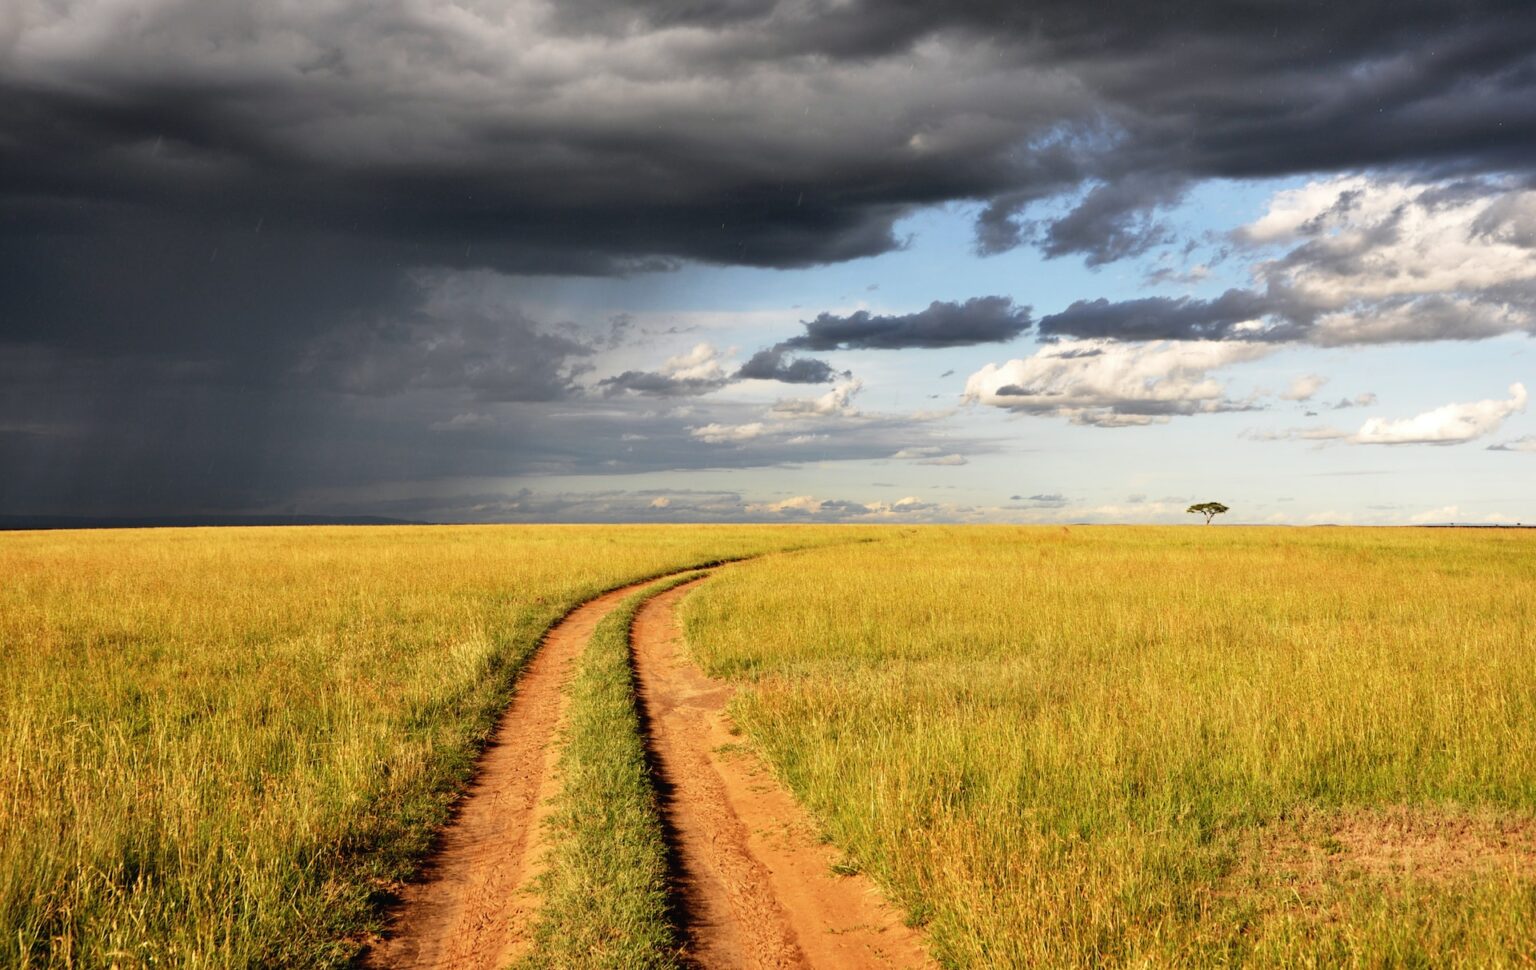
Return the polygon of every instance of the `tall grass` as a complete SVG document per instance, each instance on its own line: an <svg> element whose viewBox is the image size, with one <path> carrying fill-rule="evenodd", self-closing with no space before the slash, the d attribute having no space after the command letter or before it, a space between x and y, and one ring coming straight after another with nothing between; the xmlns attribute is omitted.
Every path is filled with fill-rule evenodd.
<svg viewBox="0 0 1536 970"><path fill-rule="evenodd" d="M831 531L736 527L391 528L168 530L0 534L0 902L0 966L323 966L344 963L378 913L378 892L417 864L540 633L570 607L608 587L709 561L826 540Z"/></svg>
<svg viewBox="0 0 1536 970"><path fill-rule="evenodd" d="M915 529L893 542L833 548L725 570L688 599L683 611L691 648L710 672L745 683L733 713L835 840L930 929L936 954L947 966L1262 966L1499 965L1536 960L1536 536L1524 531L1195 528Z"/></svg>

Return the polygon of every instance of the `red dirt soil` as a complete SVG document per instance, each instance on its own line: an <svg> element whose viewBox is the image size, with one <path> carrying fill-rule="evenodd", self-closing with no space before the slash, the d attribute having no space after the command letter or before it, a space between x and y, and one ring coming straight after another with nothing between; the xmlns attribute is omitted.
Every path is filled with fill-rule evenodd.
<svg viewBox="0 0 1536 970"><path fill-rule="evenodd" d="M687 657L675 615L677 605L693 583L657 596L640 608L631 633L638 684L669 837L676 856L677 909L685 938L685 958L703 968L846 968L933 967L920 933L905 926L899 912L880 897L867 877L834 875L835 850L821 843L807 814L775 780L757 756L741 749L724 711L733 688L707 676Z"/></svg>

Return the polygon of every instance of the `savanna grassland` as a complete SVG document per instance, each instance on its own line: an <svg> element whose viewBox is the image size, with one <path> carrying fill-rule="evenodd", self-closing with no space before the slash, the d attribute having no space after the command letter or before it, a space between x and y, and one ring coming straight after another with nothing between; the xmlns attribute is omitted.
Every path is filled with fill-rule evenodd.
<svg viewBox="0 0 1536 970"><path fill-rule="evenodd" d="M1492 966L1536 961L1536 534L1510 530L1000 527L911 529L879 541L724 568L690 597L683 610L691 649L708 671L746 685L733 704L737 722L841 848L928 928L934 954L947 966Z"/></svg>
<svg viewBox="0 0 1536 970"><path fill-rule="evenodd" d="M609 587L713 561L850 537L846 530L744 527L178 529L0 534L0 935L0 966L323 966L343 963L379 914L377 891L417 866L541 632L570 608Z"/></svg>
<svg viewBox="0 0 1536 970"><path fill-rule="evenodd" d="M706 670L739 686L732 708L745 744L761 753L838 847L924 927L943 966L1489 966L1536 960L1536 534L1511 530L1184 528L429 527L177 530L0 534L0 966L339 966L381 921L383 893L419 866L544 629L601 590L719 560L797 549L719 568L682 601L690 651ZM636 703L627 625L638 603L673 579L629 600L597 627L570 679L542 910L528 967L673 966L679 957L667 901L666 846Z"/></svg>

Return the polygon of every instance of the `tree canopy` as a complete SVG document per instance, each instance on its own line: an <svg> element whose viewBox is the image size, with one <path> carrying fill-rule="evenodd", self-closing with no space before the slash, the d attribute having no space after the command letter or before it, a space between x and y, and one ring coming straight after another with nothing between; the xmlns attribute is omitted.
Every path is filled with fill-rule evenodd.
<svg viewBox="0 0 1536 970"><path fill-rule="evenodd" d="M1215 516L1229 511L1227 506L1219 502L1204 502L1191 505L1185 512L1192 514L1203 514L1206 518L1206 524L1210 524Z"/></svg>

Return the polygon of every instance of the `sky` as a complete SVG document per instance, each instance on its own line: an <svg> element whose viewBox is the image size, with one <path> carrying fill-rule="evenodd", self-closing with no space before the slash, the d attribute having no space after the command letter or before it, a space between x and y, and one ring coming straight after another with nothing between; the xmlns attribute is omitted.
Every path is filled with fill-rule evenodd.
<svg viewBox="0 0 1536 970"><path fill-rule="evenodd" d="M0 7L0 516L377 515L428 521L1192 522L1189 503L1223 501L1231 523L1536 523L1536 356L1536 8L1521 2L1194 0L1185 4L873 0L12 0Z"/></svg>

